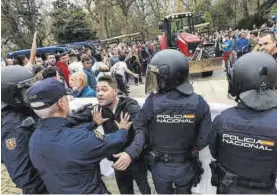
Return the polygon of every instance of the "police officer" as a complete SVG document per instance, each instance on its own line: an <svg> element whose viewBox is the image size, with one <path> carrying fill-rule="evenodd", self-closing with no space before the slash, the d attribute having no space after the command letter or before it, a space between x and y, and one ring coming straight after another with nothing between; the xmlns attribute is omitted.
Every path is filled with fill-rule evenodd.
<svg viewBox="0 0 277 195"><path fill-rule="evenodd" d="M152 92L147 98L142 109L133 123L135 130L145 132L147 136L148 152L148 159L156 191L160 194L172 194L175 186L177 194L184 194L191 193L191 187L198 182L203 171L196 156L197 152L192 152L192 150L198 151L207 146L209 140L208 137L211 127L211 119L209 107L205 100L199 95L195 94L192 85L188 80L189 70L188 60L181 52L170 49L166 49L155 54L148 66L145 89L147 93Z"/></svg>
<svg viewBox="0 0 277 195"><path fill-rule="evenodd" d="M119 130L106 136L103 135L98 131L93 130L94 123L84 123L74 127L66 117L69 113L69 107L68 100L66 96L67 92L63 84L55 78L49 78L39 82L30 88L27 93L30 104L36 114L42 118L39 122L38 128L34 132L29 143L31 161L36 169L37 169L49 192L53 194L103 194L108 192L101 178L99 167L99 162L104 158L109 155L119 152L121 148L127 140L128 136L128 130L131 124L128 113L121 114L120 123L116 122L118 126ZM94 116L96 121L103 121L101 114L99 114L99 110L94 110Z"/></svg>
<svg viewBox="0 0 277 195"><path fill-rule="evenodd" d="M101 76L97 83L97 93L98 105L94 106L93 108L99 107L102 110L101 115L106 120L100 121L95 121L95 117L91 116L91 110L92 108L88 107L84 110L81 109L70 114L69 118L75 123L80 123L92 121L92 117L96 123L95 129L103 129L106 135L112 133L118 129L114 121L115 120L120 119L120 112L126 112L130 113L130 120L136 117L140 110L140 107L137 101L129 97L121 96L118 95L118 90L117 81L112 76ZM143 140L144 134L143 132L136 132L132 125L131 125L128 136L128 140L124 147L122 147L121 152L110 157L108 159L114 161L113 167L115 170L115 176L118 187L121 194L134 194L134 186L133 181L135 181L139 189L142 194L151 194L151 190L147 180L147 166L145 163L144 156L141 152L141 146Z"/></svg>
<svg viewBox="0 0 277 195"><path fill-rule="evenodd" d="M235 62L233 68L229 73L229 93L236 98L238 105L224 111L214 119L211 134L210 149L212 156L217 160L210 164L212 171L212 185L217 186L217 193L222 194L257 194L276 193L274 184L276 179L277 165L277 93L273 89L277 81L277 64L273 58L268 54L259 52L253 52L243 56Z"/></svg>
<svg viewBox="0 0 277 195"><path fill-rule="evenodd" d="M39 194L48 193L39 175L33 166L29 157L29 151L28 147L29 139L34 131L34 127L37 117L34 112L30 109L27 102L26 93L27 88L31 86L36 80L34 75L22 66L15 65L13 66L2 67L1 74L1 147L1 156L2 160L5 165L12 180L16 185L18 187L22 189L24 194ZM33 117L33 121L30 117Z"/></svg>

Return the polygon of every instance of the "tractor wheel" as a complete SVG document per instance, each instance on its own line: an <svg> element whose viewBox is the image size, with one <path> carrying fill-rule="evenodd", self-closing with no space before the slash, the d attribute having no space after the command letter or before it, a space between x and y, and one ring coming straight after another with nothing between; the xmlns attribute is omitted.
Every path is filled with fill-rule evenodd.
<svg viewBox="0 0 277 195"><path fill-rule="evenodd" d="M214 71L209 71L207 72L202 72L202 77L207 77L212 76L213 72Z"/></svg>

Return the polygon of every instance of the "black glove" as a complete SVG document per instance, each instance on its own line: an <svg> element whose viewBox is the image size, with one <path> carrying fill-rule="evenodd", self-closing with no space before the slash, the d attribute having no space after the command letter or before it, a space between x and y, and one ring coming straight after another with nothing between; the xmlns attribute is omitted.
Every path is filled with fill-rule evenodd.
<svg viewBox="0 0 277 195"><path fill-rule="evenodd" d="M202 163L199 159L199 150L196 148L195 147L192 151L192 156L194 168L195 174L195 176L193 180L193 187L196 187L200 182L202 178L202 174L204 173L204 169L202 167Z"/></svg>
<svg viewBox="0 0 277 195"><path fill-rule="evenodd" d="M204 173L204 169L202 167L202 162L198 159L193 160L195 161L194 163L195 167L194 165L195 172L195 176L193 182L193 187L196 187L200 182L202 178L202 174Z"/></svg>
<svg viewBox="0 0 277 195"><path fill-rule="evenodd" d="M88 122L92 122L92 116L91 112L92 108L92 104L90 103L91 104L86 104L77 109L72 111L69 115L68 118L70 121L70 125L78 125L82 123Z"/></svg>

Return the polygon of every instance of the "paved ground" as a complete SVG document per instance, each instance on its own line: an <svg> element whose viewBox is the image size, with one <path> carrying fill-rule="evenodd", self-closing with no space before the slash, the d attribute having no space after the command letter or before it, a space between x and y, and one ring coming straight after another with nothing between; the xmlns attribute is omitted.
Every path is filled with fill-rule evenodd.
<svg viewBox="0 0 277 195"><path fill-rule="evenodd" d="M227 91L228 85L224 71L216 71L212 77L202 78L199 74L191 75L191 79L195 88L195 92L201 94L207 101L221 103L225 104L234 105L234 101L227 98ZM20 194L21 190L15 187L15 184L11 181L7 172L4 165L1 163L1 194ZM137 86L131 85L131 97L145 97L144 90L144 85L139 85ZM107 186L110 191L117 194L119 193L114 179L113 177L106 177L104 179ZM153 190L153 185L150 175L149 177L149 182Z"/></svg>

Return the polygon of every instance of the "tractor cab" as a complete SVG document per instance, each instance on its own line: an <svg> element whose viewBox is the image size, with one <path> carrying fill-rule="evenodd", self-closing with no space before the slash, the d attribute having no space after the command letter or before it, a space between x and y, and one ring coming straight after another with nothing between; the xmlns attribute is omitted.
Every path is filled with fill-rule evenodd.
<svg viewBox="0 0 277 195"><path fill-rule="evenodd" d="M194 20L195 18L192 12L184 12L182 13L176 13L165 16L164 20L159 23L159 29L163 32L161 33L163 34L158 37L160 42L161 49L172 48L176 48L186 55L187 56L192 56L195 50L200 43L200 38L196 35L194 35L195 29Z"/></svg>

